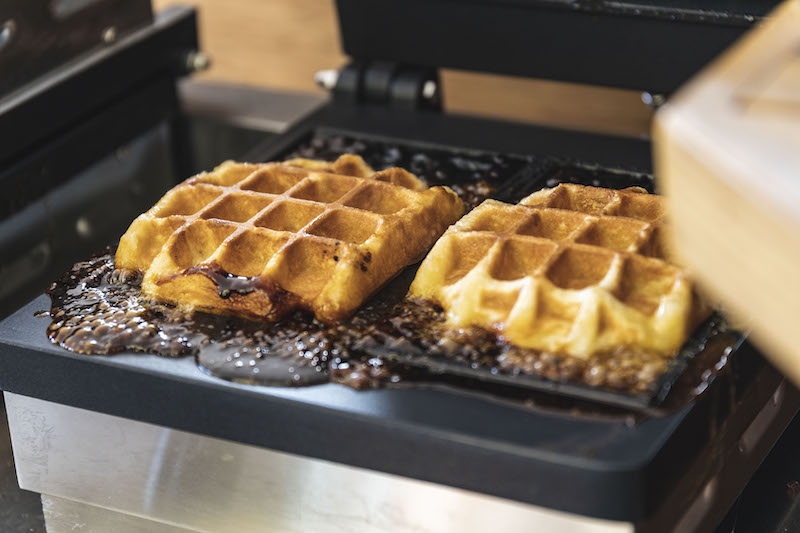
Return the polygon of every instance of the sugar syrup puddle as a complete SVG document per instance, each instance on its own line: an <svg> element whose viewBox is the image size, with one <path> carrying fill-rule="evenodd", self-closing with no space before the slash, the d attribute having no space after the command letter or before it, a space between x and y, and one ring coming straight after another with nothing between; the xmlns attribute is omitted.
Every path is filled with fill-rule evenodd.
<svg viewBox="0 0 800 533"><path fill-rule="evenodd" d="M582 361L508 347L487 331L453 331L445 326L442 311L404 298L410 279L408 273L400 276L381 291L381 297L372 299L351 320L329 327L299 312L276 324L259 323L233 317L193 312L150 300L140 290L141 276L135 272L115 270L112 249L103 254L77 264L48 289L52 304L47 332L51 341L71 351L89 355L104 355L122 352L146 352L165 357L193 356L200 370L226 380L266 386L304 386L333 382L359 389L411 386L445 387L483 394L504 402L579 415L610 417L615 419L631 417L629 411L578 400L436 370L435 365L416 365L414 356L438 358L469 368L512 376L540 375L557 383L580 382L626 393L646 391L664 371L644 370L638 358L617 356L606 361ZM724 371L728 353L724 348L735 340L721 329L706 342L711 348L700 353L696 372L684 372L674 388L680 389L676 406L698 395L716 374ZM404 355L397 357L378 355L387 351Z"/></svg>

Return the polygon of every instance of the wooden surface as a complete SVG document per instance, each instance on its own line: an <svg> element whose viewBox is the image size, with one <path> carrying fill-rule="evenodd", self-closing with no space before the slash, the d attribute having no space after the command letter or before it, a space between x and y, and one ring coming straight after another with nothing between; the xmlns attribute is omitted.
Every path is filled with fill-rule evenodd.
<svg viewBox="0 0 800 533"><path fill-rule="evenodd" d="M677 249L705 287L754 331L754 337L775 365L800 385L800 349L796 338L800 325L800 116L800 0L790 0L758 30L748 36L669 102L659 113L656 127L655 164L662 187L669 200Z"/></svg>
<svg viewBox="0 0 800 533"><path fill-rule="evenodd" d="M313 83L313 74L318 70L341 66L348 59L341 53L336 15L333 0L200 0L191 2L199 8L202 46L212 58L213 66L202 78L219 81L302 91L320 91ZM652 114L636 91L596 88L558 82L527 80L462 72L446 71L442 73L446 110L503 117L508 119L634 136L647 136ZM175 0L154 0L154 6L159 10Z"/></svg>

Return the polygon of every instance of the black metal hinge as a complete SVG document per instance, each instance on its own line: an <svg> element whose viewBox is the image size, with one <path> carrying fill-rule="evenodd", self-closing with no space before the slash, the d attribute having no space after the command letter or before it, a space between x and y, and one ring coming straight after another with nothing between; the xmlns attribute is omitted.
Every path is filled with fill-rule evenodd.
<svg viewBox="0 0 800 533"><path fill-rule="evenodd" d="M335 100L359 104L364 103L388 105L411 110L441 110L440 83L438 69L418 67L383 61L355 61L338 70L327 70L316 73L315 79L319 85L331 91Z"/></svg>

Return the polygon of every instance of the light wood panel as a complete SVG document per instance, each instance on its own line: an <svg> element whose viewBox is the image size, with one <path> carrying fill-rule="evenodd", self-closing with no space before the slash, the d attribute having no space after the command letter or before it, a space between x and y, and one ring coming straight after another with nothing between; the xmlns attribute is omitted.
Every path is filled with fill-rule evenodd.
<svg viewBox="0 0 800 533"><path fill-rule="evenodd" d="M201 46L212 57L213 67L201 77L207 79L294 90L317 91L312 77L316 70L341 66L347 60L340 50L337 23L333 2L322 0L198 0L178 3L174 0L153 0L154 8L159 9L174 3L191 4L198 7L201 33Z"/></svg>
<svg viewBox="0 0 800 533"><path fill-rule="evenodd" d="M676 248L706 287L753 329L754 337L775 364L800 385L800 347L797 342L800 314L800 170L800 0L790 0L777 10L759 29L753 31L681 92L658 114L656 134L656 170L670 202Z"/></svg>
<svg viewBox="0 0 800 533"><path fill-rule="evenodd" d="M211 80L304 91L319 91L311 79L317 70L336 67L346 63L346 57L341 53L336 15L333 0L196 0L191 3L199 8L202 45L212 58L214 66L202 78ZM637 136L647 135L651 117L650 109L642 103L638 92L591 87L540 80L527 80L462 72L444 71L445 102L448 110L496 116L514 120L535 122L565 127ZM157 9L172 4L175 0L153 0Z"/></svg>
<svg viewBox="0 0 800 533"><path fill-rule="evenodd" d="M643 103L639 92L543 80L535 80L457 71L446 71L442 74L446 106L448 110L493 116L512 120L532 122L567 128L594 131L620 135L644 137L648 136L652 117L651 108Z"/></svg>

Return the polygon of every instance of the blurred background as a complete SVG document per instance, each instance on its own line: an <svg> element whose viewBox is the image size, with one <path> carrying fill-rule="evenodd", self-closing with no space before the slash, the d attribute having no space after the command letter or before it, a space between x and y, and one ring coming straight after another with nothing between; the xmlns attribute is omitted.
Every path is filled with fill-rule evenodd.
<svg viewBox="0 0 800 533"><path fill-rule="evenodd" d="M335 9L333 0L205 0L190 2L176 2L172 0L153 0L154 8L160 9L174 3L193 4L199 9L202 47L212 58L212 67L198 78L284 90L323 93L313 82L314 71L342 66L347 58L341 53ZM577 129L640 137L648 135L652 113L650 107L643 103L639 92L539 80L525 80L508 77L443 70L442 79L446 109Z"/></svg>

